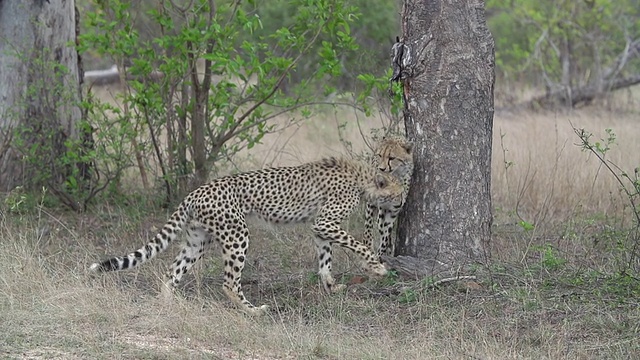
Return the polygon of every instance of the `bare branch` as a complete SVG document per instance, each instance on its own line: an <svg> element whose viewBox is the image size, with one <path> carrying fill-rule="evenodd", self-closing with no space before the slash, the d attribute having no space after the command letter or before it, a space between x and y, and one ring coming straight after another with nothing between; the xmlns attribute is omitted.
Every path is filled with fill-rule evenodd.
<svg viewBox="0 0 640 360"><path fill-rule="evenodd" d="M284 80L291 70L295 67L302 57L311 47L316 41L322 31L323 26L319 26L317 31L305 47L283 72L279 77L268 94L254 104L237 119L232 127L226 133L220 133L218 137L214 140L215 145L212 153L215 154L224 143L242 131L236 131L241 125L245 119L259 107L265 103L271 98L273 97ZM244 127L250 128L255 126L253 123Z"/></svg>
<svg viewBox="0 0 640 360"><path fill-rule="evenodd" d="M635 52L637 54L640 49L640 39L631 40L629 37L627 37L625 47L623 51L614 59L612 65L603 71L603 79L609 83L615 80L616 78L623 69Z"/></svg>

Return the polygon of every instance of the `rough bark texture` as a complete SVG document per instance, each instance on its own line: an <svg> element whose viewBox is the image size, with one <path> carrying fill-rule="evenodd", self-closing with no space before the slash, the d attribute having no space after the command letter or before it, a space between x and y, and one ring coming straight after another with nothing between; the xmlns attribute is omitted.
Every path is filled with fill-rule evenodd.
<svg viewBox="0 0 640 360"><path fill-rule="evenodd" d="M408 138L414 140L415 168L411 187L403 215L399 220L396 254L415 258L397 258L403 261L387 260L390 264L407 268L402 270L426 275L441 274L446 270L458 271L467 265L484 260L492 219L490 196L491 145L492 140L494 72L494 41L486 25L483 1L471 0L405 0L403 11L403 41L410 50L411 60L407 68L407 76L403 79L405 102L405 122Z"/></svg>
<svg viewBox="0 0 640 360"><path fill-rule="evenodd" d="M31 175L24 173L25 166L18 151L12 145L12 134L19 127L25 127L34 132L51 130L49 141L56 144L60 151L64 151L64 139L78 136L75 125L81 117L81 112L77 105L80 95L81 69L76 49L68 43L76 42L77 28L76 14L73 0L0 0L0 191L7 191L29 179ZM53 158L59 154L53 152L49 156Z"/></svg>

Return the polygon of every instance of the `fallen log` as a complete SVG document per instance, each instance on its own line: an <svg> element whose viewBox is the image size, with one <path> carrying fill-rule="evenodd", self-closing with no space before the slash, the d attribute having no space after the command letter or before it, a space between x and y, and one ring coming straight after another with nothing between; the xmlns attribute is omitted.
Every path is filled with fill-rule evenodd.
<svg viewBox="0 0 640 360"><path fill-rule="evenodd" d="M105 85L119 83L120 81L120 76L116 65L113 65L111 68L102 70L96 70L86 71L84 74L84 83L90 86L95 85Z"/></svg>
<svg viewBox="0 0 640 360"><path fill-rule="evenodd" d="M554 91L539 97L534 98L528 102L528 107L535 109L545 109L554 108L559 106L568 107L575 107L584 104L588 104L605 93L629 87L635 85L640 84L640 75L635 75L630 77L622 78L609 82L608 85L601 88L593 85L576 88L569 91L565 89Z"/></svg>
<svg viewBox="0 0 640 360"><path fill-rule="evenodd" d="M113 65L111 68L102 70L96 70L86 71L84 74L84 83L90 86L95 85L102 85L119 84L121 80L120 74L116 65ZM150 80L156 81L163 78L164 74L159 71L152 71L149 75L143 78L138 76L134 76L127 73L125 77L127 81L128 80L136 80L134 79L143 80Z"/></svg>

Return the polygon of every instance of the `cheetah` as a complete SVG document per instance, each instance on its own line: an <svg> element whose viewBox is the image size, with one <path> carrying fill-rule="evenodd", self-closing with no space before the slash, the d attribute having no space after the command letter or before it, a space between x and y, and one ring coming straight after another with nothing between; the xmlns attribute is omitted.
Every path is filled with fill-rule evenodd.
<svg viewBox="0 0 640 360"><path fill-rule="evenodd" d="M167 275L164 291L172 291L189 270L204 254L214 239L220 244L224 263L223 291L234 304L247 313L257 315L264 313L269 308L265 305L257 307L246 299L241 288L241 276L250 239L245 216L254 215L272 223L293 223L314 219L312 227L319 266L319 277L325 291L329 293L341 291L346 285L336 283L331 274L332 243L351 250L363 260L363 267L374 275L383 276L388 272L370 249L340 227L341 221L351 214L363 197L380 209L394 209L401 204L403 191L401 183L391 175L378 172L369 165L345 159L335 158L326 158L318 161L290 167L271 168L242 173L219 178L201 186L187 195L158 234L148 243L139 249L121 257L115 257L90 265L90 270L98 273L131 269L144 263L166 249L182 230L186 230L187 238Z"/></svg>
<svg viewBox="0 0 640 360"><path fill-rule="evenodd" d="M363 239L363 243L368 247L372 245L375 218L377 217L378 227L381 239L377 254L378 258L386 253L390 250L393 251L393 244L391 241L391 230L400 211L405 202L411 181L414 167L412 149L413 151L413 142L409 141L403 137L395 136L383 138L374 151L374 155L370 160L374 167L381 173L390 174L402 182L403 190L401 203L396 208L382 208L373 203L367 203L365 215L365 231Z"/></svg>

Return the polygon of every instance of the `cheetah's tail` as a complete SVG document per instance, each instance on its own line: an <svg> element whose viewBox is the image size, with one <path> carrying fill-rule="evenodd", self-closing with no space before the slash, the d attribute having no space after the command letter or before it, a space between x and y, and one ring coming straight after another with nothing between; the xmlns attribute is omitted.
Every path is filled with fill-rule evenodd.
<svg viewBox="0 0 640 360"><path fill-rule="evenodd" d="M126 270L134 268L153 258L158 254L162 252L169 247L170 243L175 239L182 229L187 220L188 214L182 205L178 210L173 213L169 221L163 227L159 233L149 242L141 248L122 257L113 257L98 263L94 263L89 267L90 271L101 273L106 272Z"/></svg>

